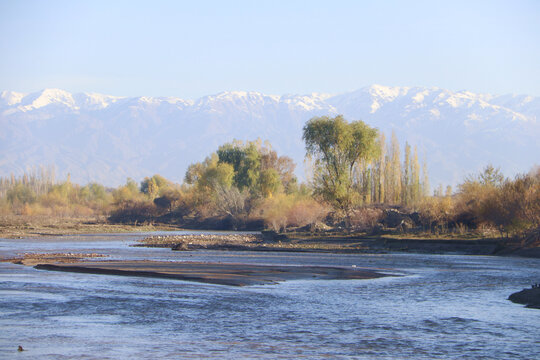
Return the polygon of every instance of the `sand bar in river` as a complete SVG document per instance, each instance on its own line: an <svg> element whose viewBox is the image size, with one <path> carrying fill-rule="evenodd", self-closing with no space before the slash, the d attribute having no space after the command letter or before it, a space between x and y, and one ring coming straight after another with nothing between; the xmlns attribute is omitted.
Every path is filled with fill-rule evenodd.
<svg viewBox="0 0 540 360"><path fill-rule="evenodd" d="M68 263L47 263L34 265L36 269L58 271L111 275L151 277L181 280L235 286L273 284L288 280L314 279L329 280L338 279L342 280L349 279L370 279L388 276L370 269L309 266L283 266L259 265L228 263L186 262L148 261L123 261L83 261Z"/></svg>

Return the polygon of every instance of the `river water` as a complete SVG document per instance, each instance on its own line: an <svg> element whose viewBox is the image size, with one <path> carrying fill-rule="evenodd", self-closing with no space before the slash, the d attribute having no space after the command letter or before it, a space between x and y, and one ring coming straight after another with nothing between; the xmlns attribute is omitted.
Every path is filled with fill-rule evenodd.
<svg viewBox="0 0 540 360"><path fill-rule="evenodd" d="M212 261L261 264L352 266L372 268L398 276L369 280L300 280L265 286L233 287L162 279L51 272L8 263L0 263L0 359L163 359L190 358L223 359L233 358L266 359L535 359L540 358L540 310L526 308L505 299L512 293L540 281L540 259L478 256L407 254L330 254L197 251L193 252L173 252L168 249L130 247L142 234L61 237L52 239L0 239L0 257L6 257L25 252L97 252L111 255L109 259L143 259L181 261ZM26 351L17 353L20 344Z"/></svg>

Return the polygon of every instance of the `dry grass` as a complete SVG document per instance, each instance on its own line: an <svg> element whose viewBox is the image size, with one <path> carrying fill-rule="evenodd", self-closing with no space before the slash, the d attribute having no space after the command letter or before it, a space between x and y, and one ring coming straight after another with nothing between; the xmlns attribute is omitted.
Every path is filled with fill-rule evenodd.
<svg viewBox="0 0 540 360"><path fill-rule="evenodd" d="M366 249L361 242L356 239L328 238L295 238L285 241L273 241L269 242L263 241L262 235L254 234L221 234L217 235L199 234L191 234L187 235L150 236L140 241L140 246L155 247L168 247L180 250L193 250L204 249L225 250L233 248L236 250L275 251L324 251L326 252L357 251Z"/></svg>
<svg viewBox="0 0 540 360"><path fill-rule="evenodd" d="M49 263L73 263L84 259L95 258L99 258L106 257L106 255L95 253L26 253L22 254L17 254L18 256L14 258L0 259L0 261L9 262L16 264L20 264L30 266L34 266L38 264Z"/></svg>
<svg viewBox="0 0 540 360"><path fill-rule="evenodd" d="M0 216L0 237L7 238L42 237L93 233L112 233L135 232L143 232L161 230L178 230L178 228L165 225L154 226L150 224L136 225L111 224L106 222L106 218L102 216L82 217L66 217L44 216L12 215Z"/></svg>

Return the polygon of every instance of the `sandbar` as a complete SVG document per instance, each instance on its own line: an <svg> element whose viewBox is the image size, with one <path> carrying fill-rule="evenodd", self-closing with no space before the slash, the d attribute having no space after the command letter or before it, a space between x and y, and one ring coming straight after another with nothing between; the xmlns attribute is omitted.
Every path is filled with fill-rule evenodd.
<svg viewBox="0 0 540 360"><path fill-rule="evenodd" d="M325 280L372 279L389 276L371 269L337 267L303 266L261 265L230 263L186 262L152 261L124 261L78 261L70 263L47 263L34 265L35 269L58 271L110 275L149 277L181 280L223 285L238 286L274 284L289 280L301 280L306 279Z"/></svg>

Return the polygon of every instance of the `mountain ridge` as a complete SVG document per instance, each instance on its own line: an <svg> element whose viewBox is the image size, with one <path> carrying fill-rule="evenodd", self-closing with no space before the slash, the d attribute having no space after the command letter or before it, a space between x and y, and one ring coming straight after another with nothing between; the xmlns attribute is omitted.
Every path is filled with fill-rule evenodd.
<svg viewBox="0 0 540 360"><path fill-rule="evenodd" d="M436 87L396 87L373 85L341 94L272 95L251 91L226 91L192 100L175 97L128 97L89 93L72 93L59 89L47 89L28 94L4 90L0 94L0 125L3 130L0 136L0 176L19 175L30 166L55 164L61 177L70 172L74 181L82 183L93 181L115 186L132 177L137 179L157 173L180 183L189 163L202 160L220 145L233 139L252 140L259 138L270 141L279 154L291 156L300 166L298 175L302 178L303 143L301 138L303 124L313 116L342 114L350 121L359 119L382 130L388 138L393 129L401 141L418 146L420 155L426 154L433 184L457 184L465 175L478 171L489 163L500 166L507 176L526 171L538 162L540 130L540 98L528 95L501 95L479 94L464 90L456 92Z"/></svg>

